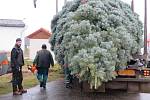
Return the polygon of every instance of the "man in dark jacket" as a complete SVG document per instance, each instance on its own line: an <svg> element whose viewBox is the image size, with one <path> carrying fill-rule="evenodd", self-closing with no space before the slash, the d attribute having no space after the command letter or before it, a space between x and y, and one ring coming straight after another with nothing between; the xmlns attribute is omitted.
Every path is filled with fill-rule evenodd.
<svg viewBox="0 0 150 100"><path fill-rule="evenodd" d="M23 52L21 48L20 49L21 45L21 41L22 42L20 38L17 38L16 41L15 47L12 49L11 54L11 61L12 75L12 83L13 91L13 95L21 95L22 93L26 93L27 91L23 89L22 83L23 79L22 71L22 67L24 64Z"/></svg>
<svg viewBox="0 0 150 100"><path fill-rule="evenodd" d="M54 63L53 58L50 52L51 51L48 51L46 46L44 43L42 46L42 50L38 51L34 60L33 65L34 63L37 67L37 79L38 79L40 83L40 87L43 87L45 89L46 88L46 84L48 76L48 72L50 67L50 65L54 66Z"/></svg>

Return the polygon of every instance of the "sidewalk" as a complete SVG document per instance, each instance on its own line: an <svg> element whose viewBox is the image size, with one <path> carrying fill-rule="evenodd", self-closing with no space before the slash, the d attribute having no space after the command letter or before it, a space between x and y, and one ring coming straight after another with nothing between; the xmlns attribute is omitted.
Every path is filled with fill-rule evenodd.
<svg viewBox="0 0 150 100"><path fill-rule="evenodd" d="M13 96L12 93L6 95L0 96L0 100L149 100L150 96L150 94L141 93L135 94L130 94L123 92L116 92L112 91L109 93L84 93L79 90L81 89L68 89L64 87L64 83L63 80L56 80L58 81L54 81L47 84L47 86L46 90L40 89L39 85L30 89L27 90L29 91L25 94L18 96Z"/></svg>

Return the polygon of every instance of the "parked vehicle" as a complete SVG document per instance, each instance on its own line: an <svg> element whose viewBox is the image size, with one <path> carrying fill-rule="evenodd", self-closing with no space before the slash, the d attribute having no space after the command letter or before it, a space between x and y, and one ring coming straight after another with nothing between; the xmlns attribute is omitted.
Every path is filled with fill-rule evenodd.
<svg viewBox="0 0 150 100"><path fill-rule="evenodd" d="M0 52L0 76L11 72L11 67L9 65L8 56L7 58L7 53L5 52Z"/></svg>
<svg viewBox="0 0 150 100"><path fill-rule="evenodd" d="M140 60L138 59L134 61L131 61L129 65L124 69L121 69L117 71L116 70L117 78L107 82L105 82L96 90L91 89L88 87L90 87L88 83L89 82L82 82L81 86L83 91L88 92L105 92L107 90L114 90L116 89L121 90L125 90L129 93L138 93L142 92L145 93L150 92L150 68L147 67L146 64L143 64L139 62Z"/></svg>

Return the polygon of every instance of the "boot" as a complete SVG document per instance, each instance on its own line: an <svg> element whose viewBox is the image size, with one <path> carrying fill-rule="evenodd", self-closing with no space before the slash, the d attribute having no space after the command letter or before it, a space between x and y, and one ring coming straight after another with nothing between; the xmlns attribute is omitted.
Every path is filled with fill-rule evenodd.
<svg viewBox="0 0 150 100"><path fill-rule="evenodd" d="M46 89L46 85L43 85L43 89Z"/></svg>
<svg viewBox="0 0 150 100"><path fill-rule="evenodd" d="M43 87L43 82L40 82L40 87Z"/></svg>
<svg viewBox="0 0 150 100"><path fill-rule="evenodd" d="M66 88L72 89L72 85L69 83L67 83L66 86Z"/></svg>
<svg viewBox="0 0 150 100"><path fill-rule="evenodd" d="M20 90L18 91L22 93L27 93L27 90L22 89Z"/></svg>
<svg viewBox="0 0 150 100"><path fill-rule="evenodd" d="M22 92L16 91L12 93L14 94L12 95L22 95Z"/></svg>

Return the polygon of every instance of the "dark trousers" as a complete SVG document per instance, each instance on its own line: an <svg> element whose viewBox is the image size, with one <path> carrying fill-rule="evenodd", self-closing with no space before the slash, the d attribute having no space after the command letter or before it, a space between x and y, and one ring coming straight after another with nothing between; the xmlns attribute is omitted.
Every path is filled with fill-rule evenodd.
<svg viewBox="0 0 150 100"><path fill-rule="evenodd" d="M65 80L65 83L66 85L72 83L72 82L73 76L72 78L71 72L68 67L64 67Z"/></svg>
<svg viewBox="0 0 150 100"><path fill-rule="evenodd" d="M48 77L48 70L50 69L46 68L38 68L37 77L38 80L42 86L46 86L46 84Z"/></svg>
<svg viewBox="0 0 150 100"><path fill-rule="evenodd" d="M18 71L14 70L12 72L12 82L13 92L15 92L15 91L23 89L22 82L23 79L22 70Z"/></svg>

